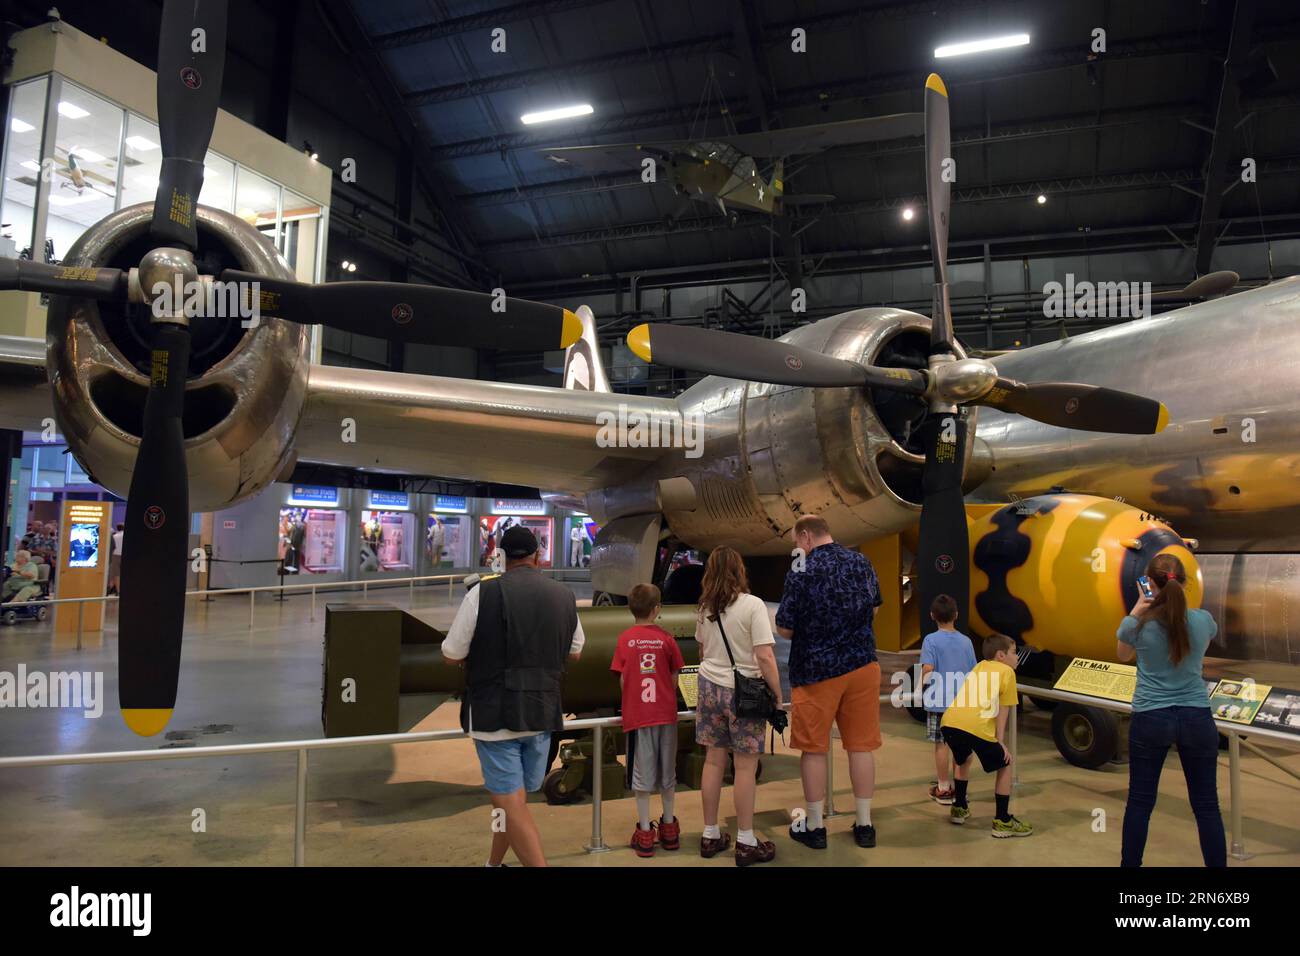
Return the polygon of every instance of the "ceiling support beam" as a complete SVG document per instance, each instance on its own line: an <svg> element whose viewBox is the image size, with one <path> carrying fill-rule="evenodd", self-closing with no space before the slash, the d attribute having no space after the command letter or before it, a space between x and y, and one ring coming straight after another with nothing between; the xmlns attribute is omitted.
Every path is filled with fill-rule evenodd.
<svg viewBox="0 0 1300 956"><path fill-rule="evenodd" d="M1238 139L1237 128L1241 115L1238 75L1249 55L1256 10L1256 0L1236 0L1232 18L1231 34L1227 54L1222 66L1222 80L1204 172L1204 184L1199 226L1197 231L1195 268L1198 276L1209 272L1214 249L1217 242L1216 227L1220 212L1232 149Z"/></svg>

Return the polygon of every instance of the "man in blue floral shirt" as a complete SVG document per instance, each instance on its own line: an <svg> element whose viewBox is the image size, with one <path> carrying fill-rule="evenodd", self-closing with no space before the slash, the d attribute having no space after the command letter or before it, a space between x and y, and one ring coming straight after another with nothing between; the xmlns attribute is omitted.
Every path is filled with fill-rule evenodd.
<svg viewBox="0 0 1300 956"><path fill-rule="evenodd" d="M860 847L875 847L876 835L870 813L875 780L874 753L881 745L879 707L881 676L872 628L875 608L882 603L878 581L869 559L834 542L827 522L818 515L804 515L796 522L793 540L802 553L785 579L783 599L776 615L777 633L792 641L789 663L791 687L791 745L801 751L801 775L808 813L791 827L790 837L811 848L824 850L827 838L823 818L827 762L832 722L837 728L848 756L856 806L855 840Z"/></svg>

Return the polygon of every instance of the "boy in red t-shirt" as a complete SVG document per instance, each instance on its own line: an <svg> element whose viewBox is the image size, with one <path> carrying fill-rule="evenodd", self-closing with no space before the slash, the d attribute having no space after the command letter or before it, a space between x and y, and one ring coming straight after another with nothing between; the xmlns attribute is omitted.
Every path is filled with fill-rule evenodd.
<svg viewBox="0 0 1300 956"><path fill-rule="evenodd" d="M628 780L636 799L639 821L630 843L639 857L653 857L656 839L655 826L649 819L651 794L656 790L661 794L663 810L658 826L658 839L665 850L677 850L680 845L680 829L673 811L676 778L677 716L676 675L685 665L675 637L654 624L660 610L661 593L653 584L635 585L627 599L636 623L620 635L610 668L620 675L623 726L626 734Z"/></svg>

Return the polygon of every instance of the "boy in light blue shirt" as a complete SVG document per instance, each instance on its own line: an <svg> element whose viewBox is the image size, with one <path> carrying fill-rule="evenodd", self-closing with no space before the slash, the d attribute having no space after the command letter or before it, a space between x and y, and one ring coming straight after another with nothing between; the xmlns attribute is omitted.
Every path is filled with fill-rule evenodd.
<svg viewBox="0 0 1300 956"><path fill-rule="evenodd" d="M926 712L927 739L933 743L937 780L929 789L929 796L941 805L951 805L956 795L949 774L951 755L940 731L942 717L955 698L965 677L977 664L971 639L954 627L959 612L955 601L950 595L940 594L932 602L930 616L938 629L924 638L920 658L922 669L922 703Z"/></svg>

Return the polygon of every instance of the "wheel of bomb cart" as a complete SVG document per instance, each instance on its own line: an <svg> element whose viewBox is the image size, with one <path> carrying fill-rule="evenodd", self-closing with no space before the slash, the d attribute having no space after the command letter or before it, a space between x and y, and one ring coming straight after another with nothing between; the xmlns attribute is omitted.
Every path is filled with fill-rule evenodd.
<svg viewBox="0 0 1300 956"><path fill-rule="evenodd" d="M1113 713L1103 709L1062 702L1052 713L1052 735L1059 752L1072 765L1088 769L1097 769L1115 757L1119 747L1119 722Z"/></svg>
<svg viewBox="0 0 1300 956"><path fill-rule="evenodd" d="M40 606L36 612L36 621L44 622L48 617L48 608L45 606Z"/></svg>
<svg viewBox="0 0 1300 956"><path fill-rule="evenodd" d="M602 591L594 591L592 599L592 607L627 606L627 597L623 595L618 595Z"/></svg>
<svg viewBox="0 0 1300 956"><path fill-rule="evenodd" d="M560 767L548 772L544 778L542 785L542 791L549 805L566 805L575 802L580 794L577 790L569 789L565 782L566 768Z"/></svg>
<svg viewBox="0 0 1300 956"><path fill-rule="evenodd" d="M5 625L9 625L11 626L15 624L17 620L17 613L13 610L6 610L0 619Z"/></svg>

